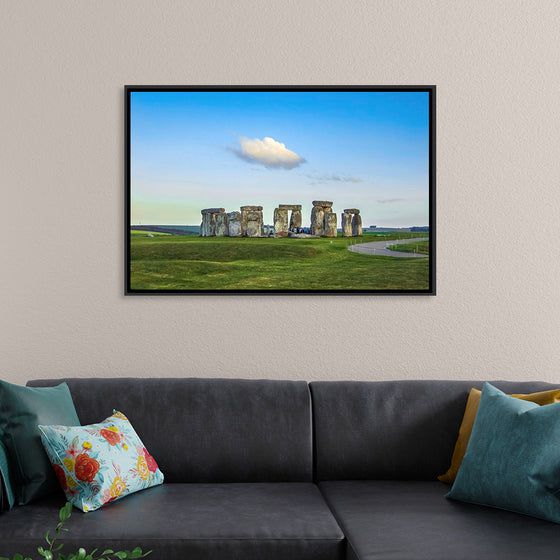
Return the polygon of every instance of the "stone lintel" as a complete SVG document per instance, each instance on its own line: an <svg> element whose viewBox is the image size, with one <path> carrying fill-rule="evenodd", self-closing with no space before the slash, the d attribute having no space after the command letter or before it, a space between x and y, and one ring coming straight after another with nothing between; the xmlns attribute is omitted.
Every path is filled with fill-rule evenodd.
<svg viewBox="0 0 560 560"><path fill-rule="evenodd" d="M264 207L260 206L242 206L240 207L241 211L262 211Z"/></svg>
<svg viewBox="0 0 560 560"><path fill-rule="evenodd" d="M314 201L312 202L313 206L328 207L332 207L333 203L332 201Z"/></svg>
<svg viewBox="0 0 560 560"><path fill-rule="evenodd" d="M360 210L359 209L351 208L352 209L347 209L343 210L344 213L353 214L359 214L360 212Z"/></svg>
<svg viewBox="0 0 560 560"><path fill-rule="evenodd" d="M209 214L216 213L221 213L225 212L225 209L223 208L208 208L206 209L202 209L201 212L202 214L211 213Z"/></svg>
<svg viewBox="0 0 560 560"><path fill-rule="evenodd" d="M302 207L302 205L293 205L283 204L279 204L278 208L282 210L301 211Z"/></svg>

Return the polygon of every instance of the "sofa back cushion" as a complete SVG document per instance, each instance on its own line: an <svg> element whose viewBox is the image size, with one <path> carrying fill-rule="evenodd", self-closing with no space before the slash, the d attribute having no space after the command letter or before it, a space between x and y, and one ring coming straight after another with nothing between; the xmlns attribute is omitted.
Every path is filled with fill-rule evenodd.
<svg viewBox="0 0 560 560"><path fill-rule="evenodd" d="M334 382L312 382L310 386L312 395L315 438L315 467L317 480L356 480L375 479L434 480L449 467L451 458L471 387L482 388L482 381L442 381L430 380L408 381L359 382L350 381ZM542 382L513 382L495 381L491 383L506 393L527 393L554 389L558 386Z"/></svg>
<svg viewBox="0 0 560 560"><path fill-rule="evenodd" d="M97 423L113 413L114 408L127 416L147 448L156 460L167 482L239 482L308 481L312 479L312 442L310 397L307 384L303 381L173 378L65 378L71 393L81 425ZM53 386L64 380L30 380L29 386Z"/></svg>

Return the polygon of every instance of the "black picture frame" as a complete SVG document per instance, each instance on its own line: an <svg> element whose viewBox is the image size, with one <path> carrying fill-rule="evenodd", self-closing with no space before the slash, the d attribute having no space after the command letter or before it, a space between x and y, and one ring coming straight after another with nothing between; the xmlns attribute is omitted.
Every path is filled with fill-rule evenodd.
<svg viewBox="0 0 560 560"><path fill-rule="evenodd" d="M225 86L125 85L125 295L268 294L301 294L436 295L436 85L366 86ZM217 166L222 166L220 177L242 182L245 171L251 182L260 173L264 185L275 179L286 185L286 177L295 177L288 190L301 193L301 200L283 200L277 190L274 210L256 201L251 189L233 195L216 182ZM332 138L340 138L340 153L331 141L322 161L333 161L331 168L310 167L304 145L329 133L329 110L333 120ZM372 216L372 198L364 182L379 190L379 216L391 207L396 227L361 224L362 216ZM174 201L180 196L189 216L197 205L203 222L196 233L194 223L171 224L154 217L173 215ZM367 172L367 156L350 157L356 150L367 149L367 123L375 122L372 142L385 156L372 157L377 163L376 171ZM429 238L407 248L416 256L388 256L379 239L388 247L405 242L411 235ZM242 130L228 130L238 111L249 116L252 139ZM366 192L368 213L356 214L358 203L347 214L344 200L357 201ZM230 134L229 143L213 143L205 128L216 130L216 123L222 123L223 138ZM407 204L426 218L424 222L405 224ZM326 156L332 153L360 167L362 175ZM396 184L394 197L376 181L376 176ZM325 105L317 131L310 124L324 101ZM275 138L264 129L277 127L291 139ZM313 204L309 226L303 220L303 206ZM220 196L239 201L238 207L222 204ZM356 124L356 145L352 144L351 122ZM327 199L329 193L341 194L337 202ZM189 155L184 162L180 161L180 148ZM158 187L169 180L160 199ZM138 218L143 212L149 217L144 225ZM215 153L216 163L203 163ZM190 174L189 159L197 169ZM304 140L294 147L299 133ZM199 198L190 202L191 191ZM262 127L257 123L262 109ZM402 193L411 193L411 202ZM267 191L267 201L275 198Z"/></svg>

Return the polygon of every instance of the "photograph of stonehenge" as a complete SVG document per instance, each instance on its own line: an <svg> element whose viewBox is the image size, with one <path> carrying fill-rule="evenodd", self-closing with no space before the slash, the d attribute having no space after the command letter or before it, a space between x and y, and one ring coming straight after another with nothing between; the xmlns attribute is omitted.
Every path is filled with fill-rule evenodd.
<svg viewBox="0 0 560 560"><path fill-rule="evenodd" d="M219 86L130 86L127 90L127 186L128 190L127 293L257 293L282 292L421 294L434 292L434 172L435 90L431 87L353 86L345 87Z"/></svg>
<svg viewBox="0 0 560 560"><path fill-rule="evenodd" d="M201 210L202 218L200 229L200 237L270 237L317 238L321 237L336 238L338 234L337 221L337 215L332 211L333 201L313 201L309 228L302 228L302 205L280 204L274 211L274 226L265 226L262 206L241 206L239 211L226 212L224 208L209 208ZM362 223L359 209L344 209L341 215L341 237L359 237L363 236Z"/></svg>

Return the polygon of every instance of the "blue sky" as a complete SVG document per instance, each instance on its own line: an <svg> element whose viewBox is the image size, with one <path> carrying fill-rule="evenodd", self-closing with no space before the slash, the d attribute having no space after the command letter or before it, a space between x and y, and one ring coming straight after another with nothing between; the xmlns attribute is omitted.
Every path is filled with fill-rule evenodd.
<svg viewBox="0 0 560 560"><path fill-rule="evenodd" d="M278 91L262 92L166 92L131 92L131 224L200 225L202 208L224 207L229 213L244 205L263 205L265 223L273 223L273 210L280 204L302 204L303 225L308 227L313 200L331 200L339 221L344 208L360 208L364 226L403 227L428 224L429 158L429 94L425 92L282 92Z"/></svg>

